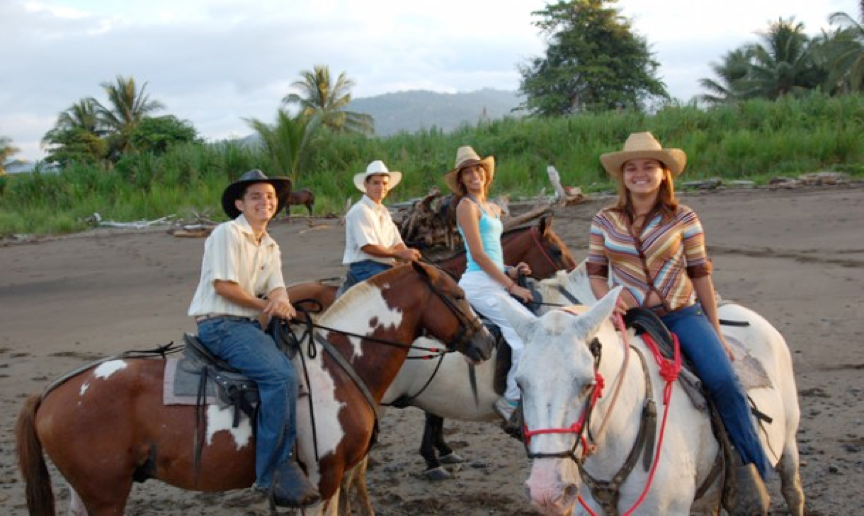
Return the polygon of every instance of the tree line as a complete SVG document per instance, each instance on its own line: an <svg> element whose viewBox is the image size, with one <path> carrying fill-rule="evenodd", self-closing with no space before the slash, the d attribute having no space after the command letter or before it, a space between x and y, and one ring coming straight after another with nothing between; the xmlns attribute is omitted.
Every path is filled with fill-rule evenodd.
<svg viewBox="0 0 864 516"><path fill-rule="evenodd" d="M521 75L519 90L525 100L518 109L531 117L564 116L607 110L642 110L671 104L672 100L658 74L659 64L650 50L648 40L634 31L631 23L615 5L618 0L561 0L533 13L536 25L547 40L546 55L530 58L518 67ZM833 13L829 19L836 29L811 38L804 33L804 24L781 18L762 33L760 40L729 51L719 63L711 64L716 77L701 79L700 84L707 91L697 99L709 105L729 104L752 99L773 99L815 91L830 96L862 93L864 82L864 0L860 0L861 24L846 13ZM133 77L116 76L115 81L100 84L107 100L101 101L93 97L81 99L59 114L54 127L44 135L42 143L47 149L46 162L87 164L102 168L112 168L126 156L148 153L158 156L175 144L202 144L194 125L172 115L154 116L166 107L146 94L146 82L139 86ZM298 179L302 171L315 163L308 150L329 133L374 136L374 122L369 115L346 110L354 83L343 71L334 81L327 65L316 65L310 70L302 71L271 122L250 118L244 120L257 134L271 162L271 171ZM9 138L0 136L0 165L17 151Z"/></svg>

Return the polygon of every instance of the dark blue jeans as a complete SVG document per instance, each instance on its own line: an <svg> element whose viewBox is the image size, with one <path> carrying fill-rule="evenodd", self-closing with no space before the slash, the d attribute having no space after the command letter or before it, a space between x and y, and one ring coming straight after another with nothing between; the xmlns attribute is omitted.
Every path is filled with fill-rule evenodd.
<svg viewBox="0 0 864 516"><path fill-rule="evenodd" d="M256 454L256 486L264 490L271 485L273 468L287 461L292 454L296 435L296 400L298 393L298 376L293 364L278 349L273 339L264 332L257 321L214 318L203 321L198 325L199 339L212 352L227 362L257 384L260 398L257 421Z"/></svg>
<svg viewBox="0 0 864 516"><path fill-rule="evenodd" d="M357 283L365 280L377 274L388 270L394 266L391 264L386 264L371 260L364 260L359 262L355 262L350 264L345 283L342 289L343 291Z"/></svg>
<svg viewBox="0 0 864 516"><path fill-rule="evenodd" d="M698 375L719 413L730 439L741 457L744 464L754 463L763 479L767 479L772 468L763 449L751 418L751 410L744 390L737 378L730 359L723 346L714 328L702 310L701 305L696 304L671 313L661 318L668 328L678 336L682 351L694 366Z"/></svg>

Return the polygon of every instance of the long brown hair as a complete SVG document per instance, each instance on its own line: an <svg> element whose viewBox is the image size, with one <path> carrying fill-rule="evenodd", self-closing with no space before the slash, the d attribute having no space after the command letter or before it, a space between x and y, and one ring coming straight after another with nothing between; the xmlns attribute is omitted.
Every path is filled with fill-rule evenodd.
<svg viewBox="0 0 864 516"><path fill-rule="evenodd" d="M674 216L677 211L678 205L678 201L675 195L674 182L670 170L665 163L658 161L662 166L664 173L664 178L660 185L656 203L652 211L660 211L664 221ZM629 192L624 184L623 175L623 170L621 175L616 176L618 199L613 207L629 215L631 222L635 216Z"/></svg>

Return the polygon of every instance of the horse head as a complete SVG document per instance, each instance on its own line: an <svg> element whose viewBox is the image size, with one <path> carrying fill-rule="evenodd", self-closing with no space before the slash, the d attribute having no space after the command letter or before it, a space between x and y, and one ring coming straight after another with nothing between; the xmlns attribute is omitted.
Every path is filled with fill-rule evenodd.
<svg viewBox="0 0 864 516"><path fill-rule="evenodd" d="M547 213L541 217L537 225L517 228L507 231L502 237L505 263L512 264L524 262L530 265L532 269L532 276L536 278L547 278L553 276L558 270L565 270L570 271L576 268L577 264L572 254L560 236L556 234L552 228L553 214Z"/></svg>
<svg viewBox="0 0 864 516"><path fill-rule="evenodd" d="M522 392L523 436L527 453L533 462L530 476L525 485L529 498L543 514L567 515L573 511L582 482L580 471L585 450L581 439L586 431L594 405L602 392L602 378L598 373L600 346L595 337L612 314L620 291L620 287L613 290L588 310L555 310L538 317L504 308L504 314L526 344L516 372L516 377Z"/></svg>

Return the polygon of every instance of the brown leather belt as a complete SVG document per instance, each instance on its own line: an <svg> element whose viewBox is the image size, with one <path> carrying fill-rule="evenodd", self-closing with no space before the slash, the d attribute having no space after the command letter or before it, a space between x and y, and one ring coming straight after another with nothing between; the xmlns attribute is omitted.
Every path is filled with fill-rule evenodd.
<svg viewBox="0 0 864 516"><path fill-rule="evenodd" d="M238 316L225 314L205 314L207 315L197 316L195 318L196 323L201 323L208 320L221 318L229 320L249 322L254 322L258 320L251 317Z"/></svg>

